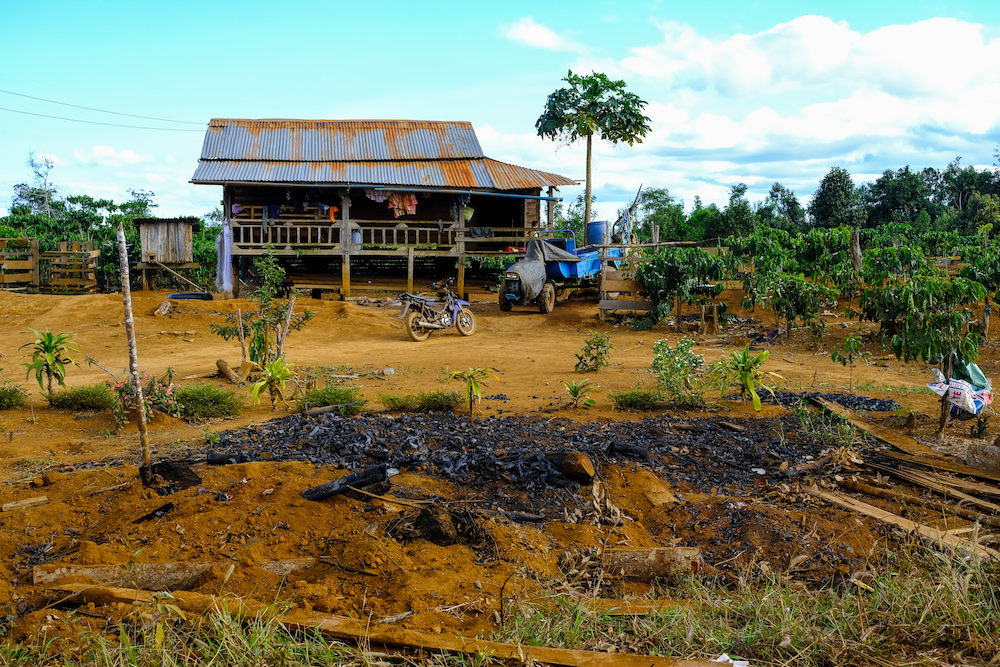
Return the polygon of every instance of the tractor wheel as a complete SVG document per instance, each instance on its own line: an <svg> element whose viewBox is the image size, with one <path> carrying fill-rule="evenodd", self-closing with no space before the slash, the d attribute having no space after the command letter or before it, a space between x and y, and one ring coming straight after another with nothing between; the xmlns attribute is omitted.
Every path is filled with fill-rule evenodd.
<svg viewBox="0 0 1000 667"><path fill-rule="evenodd" d="M413 341L420 342L427 340L432 330L431 329L419 326L420 316L419 311L411 310L408 314L406 318L405 328L408 335Z"/></svg>
<svg viewBox="0 0 1000 667"><path fill-rule="evenodd" d="M470 336L476 331L476 322L474 314L471 311L463 309L458 313L456 321L456 327L462 336Z"/></svg>
<svg viewBox="0 0 1000 667"><path fill-rule="evenodd" d="M556 300L555 287L550 283L546 283L543 287L539 296L539 311L544 314L547 314L552 312L555 306Z"/></svg>
<svg viewBox="0 0 1000 667"><path fill-rule="evenodd" d="M501 311L506 312L511 311L513 305L511 301L507 299L504 294L499 294L499 306Z"/></svg>

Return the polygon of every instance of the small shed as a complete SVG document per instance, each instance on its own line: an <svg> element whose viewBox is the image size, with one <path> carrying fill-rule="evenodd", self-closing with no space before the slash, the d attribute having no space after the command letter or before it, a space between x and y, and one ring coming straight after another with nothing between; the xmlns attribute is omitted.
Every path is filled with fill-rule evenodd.
<svg viewBox="0 0 1000 667"><path fill-rule="evenodd" d="M135 268L142 270L143 289L148 289L147 270L165 269L176 276L175 271L181 269L195 269L200 267L199 263L193 261L193 234L199 230L200 220L196 217L166 219L142 218L134 220L140 231L141 260Z"/></svg>

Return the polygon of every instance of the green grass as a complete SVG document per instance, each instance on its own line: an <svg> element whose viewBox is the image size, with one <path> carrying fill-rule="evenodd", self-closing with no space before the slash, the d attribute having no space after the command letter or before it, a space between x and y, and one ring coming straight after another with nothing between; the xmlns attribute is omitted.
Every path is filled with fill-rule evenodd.
<svg viewBox="0 0 1000 667"><path fill-rule="evenodd" d="M77 411L104 411L111 410L116 404L118 400L111 388L106 383L99 383L53 393L48 398L51 407Z"/></svg>
<svg viewBox="0 0 1000 667"><path fill-rule="evenodd" d="M645 411L652 411L660 409L664 407L665 403L661 394L657 392L638 389L609 393L609 397L614 404L615 409L620 410Z"/></svg>
<svg viewBox="0 0 1000 667"><path fill-rule="evenodd" d="M27 396L16 386L10 384L0 385L0 410L17 408L25 406Z"/></svg>
<svg viewBox="0 0 1000 667"><path fill-rule="evenodd" d="M304 411L312 408L357 403L353 405L346 405L338 410L337 414L344 416L360 413L366 401L361 398L357 387L332 385L328 387L308 389L298 401L299 410Z"/></svg>
<svg viewBox="0 0 1000 667"><path fill-rule="evenodd" d="M181 418L187 420L194 420L235 416L243 410L244 398L231 390L219 388L208 384L178 386L174 391L174 398L181 406Z"/></svg>
<svg viewBox="0 0 1000 667"><path fill-rule="evenodd" d="M848 581L809 589L780 572L763 575L755 563L730 578L697 577L656 588L654 597L680 602L676 608L637 617L601 615L587 608L587 596L567 596L565 580L553 580L528 598L508 597L501 625L490 639L526 645L712 660L723 653L750 661L755 667L852 665L875 666L902 664L991 664L1000 651L1000 589L995 583L1000 565L961 554L936 551L910 538L902 543L892 542L864 587ZM168 597L156 603L137 604L125 622L51 610L44 624L22 640L0 643L0 666L23 667L45 664L121 666L132 665L175 666L205 664L245 667L264 665L400 665L431 664L443 667L485 665L481 655L427 655L418 662L367 653L366 648L344 645L313 632L288 632L274 619L249 618L242 622L218 613L199 616L178 612Z"/></svg>
<svg viewBox="0 0 1000 667"><path fill-rule="evenodd" d="M750 661L755 667L786 665L842 665L948 664L962 656L962 664L988 664L1000 653L1000 589L995 584L1000 568L996 563L935 551L909 542L874 570L869 590L849 582L812 591L780 574L765 576L751 570L741 574L739 587L707 579L694 579L660 591L662 597L685 602L686 606L637 618L603 616L589 610L579 598L539 604L517 604L495 640L561 647L615 646L622 651L690 658L714 659L723 653Z"/></svg>
<svg viewBox="0 0 1000 667"><path fill-rule="evenodd" d="M444 412L453 411L463 405L463 396L457 392L433 391L435 392L424 392L417 394L398 395L384 394L379 395L379 400L386 406L387 410L394 412Z"/></svg>

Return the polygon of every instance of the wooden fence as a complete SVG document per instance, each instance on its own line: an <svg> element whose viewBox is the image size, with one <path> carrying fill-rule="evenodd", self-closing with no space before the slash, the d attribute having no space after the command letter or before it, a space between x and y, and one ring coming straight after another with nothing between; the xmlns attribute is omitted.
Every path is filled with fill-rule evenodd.
<svg viewBox="0 0 1000 667"><path fill-rule="evenodd" d="M38 239L4 238L0 240L0 288L8 291L33 289L38 287L38 268L39 252Z"/></svg>
<svg viewBox="0 0 1000 667"><path fill-rule="evenodd" d="M48 262L48 276L44 287L44 291L76 294L96 292L99 288L96 275L101 250L95 248L95 244L76 241L58 243L57 250L41 252L41 259Z"/></svg>

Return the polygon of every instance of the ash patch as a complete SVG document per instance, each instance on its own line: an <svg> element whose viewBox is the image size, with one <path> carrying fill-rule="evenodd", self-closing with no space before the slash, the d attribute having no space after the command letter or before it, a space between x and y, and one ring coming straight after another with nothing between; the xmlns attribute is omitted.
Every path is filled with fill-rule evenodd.
<svg viewBox="0 0 1000 667"><path fill-rule="evenodd" d="M774 398L767 391L760 393L763 402L776 403L788 407L794 405L800 400L809 400L815 398L821 398L856 411L893 411L901 409L901 405L896 401L889 399L880 399L850 394L809 392L798 393L792 392L775 392Z"/></svg>
<svg viewBox="0 0 1000 667"><path fill-rule="evenodd" d="M552 489L578 490L580 484L566 478L545 454L575 449L588 455L597 466L625 461L638 461L681 490L708 491L731 487L741 489L767 482L762 472L774 471L783 461L792 465L816 458L823 447L790 435L798 428L772 419L731 420L745 428L739 433L718 425L713 418L677 419L662 416L638 421L611 421L580 423L561 418L497 417L474 419L441 413L428 415L363 415L348 418L330 414L313 417L297 415L278 418L265 423L223 433L212 454L230 460L308 461L316 464L358 469L380 463L403 470L425 471L458 484L484 489L491 486L515 487L535 498Z"/></svg>

